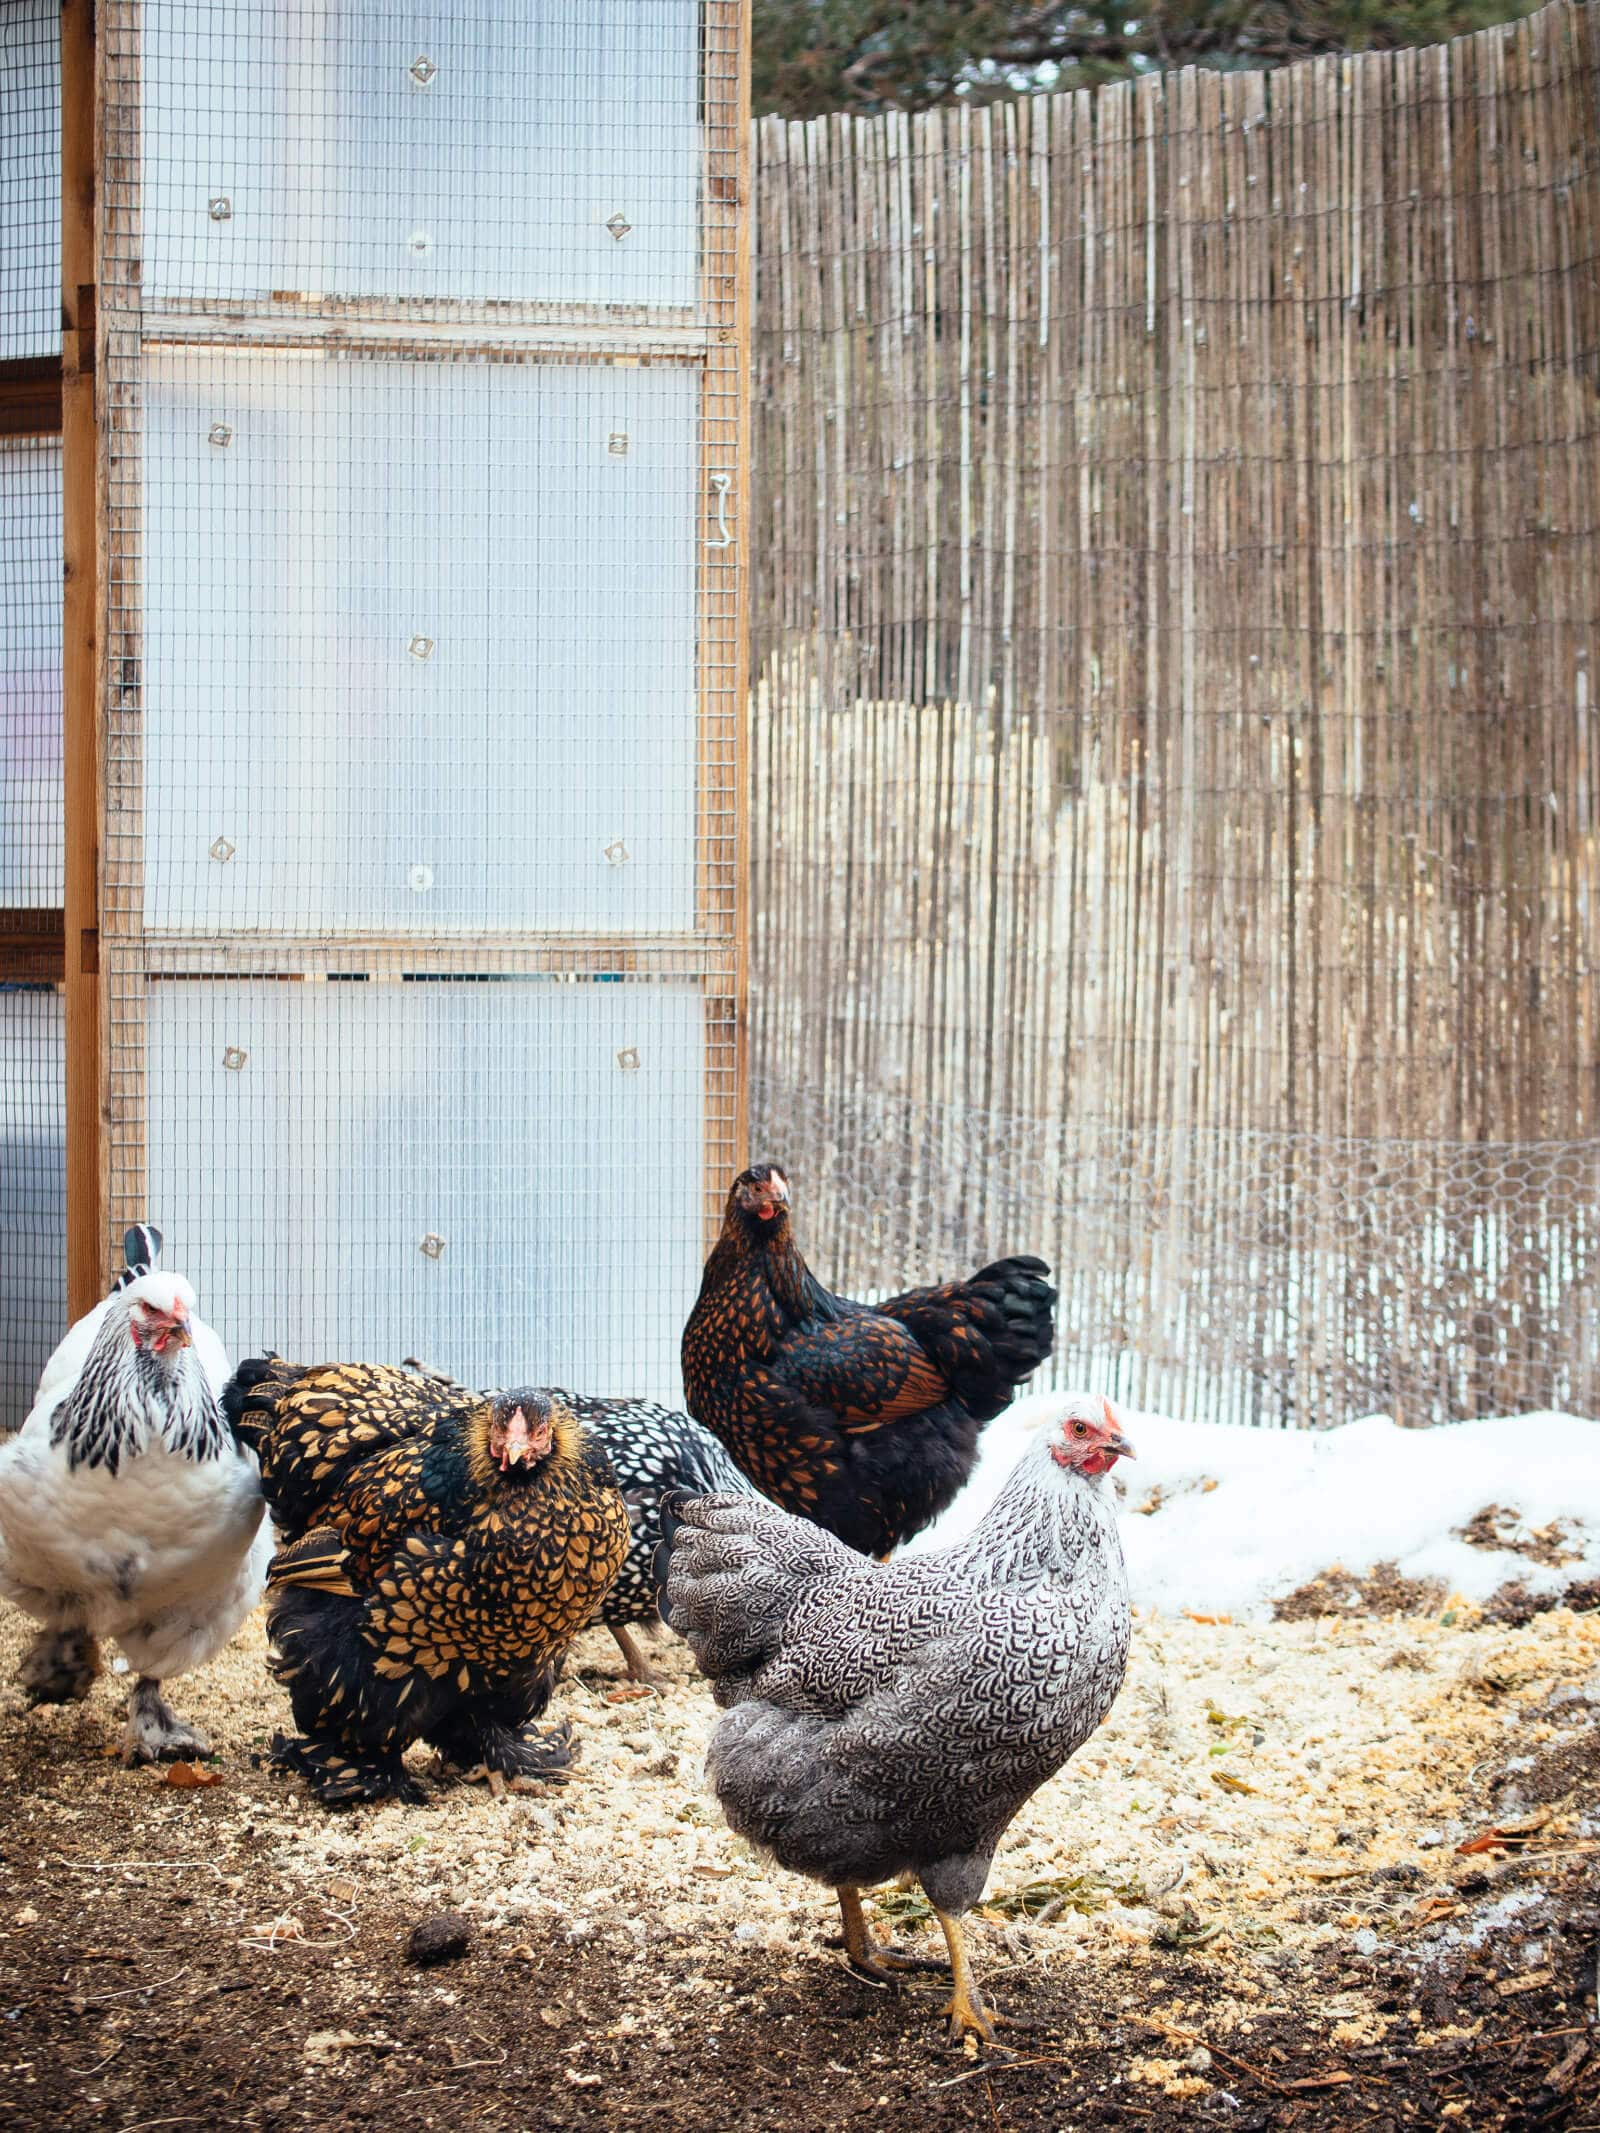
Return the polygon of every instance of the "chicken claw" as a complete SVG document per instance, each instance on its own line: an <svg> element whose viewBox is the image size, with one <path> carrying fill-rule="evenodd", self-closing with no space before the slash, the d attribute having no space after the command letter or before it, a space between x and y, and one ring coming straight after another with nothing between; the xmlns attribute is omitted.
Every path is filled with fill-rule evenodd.
<svg viewBox="0 0 1600 2133"><path fill-rule="evenodd" d="M897 1986L901 1972L944 1972L949 1966L943 1960L904 1953L872 1940L867 1929L858 1887L844 1884L837 1891L843 1922L847 1964L854 1972L874 1982L889 1986Z"/></svg>
<svg viewBox="0 0 1600 2133"><path fill-rule="evenodd" d="M969 2034L988 2046L995 2044L994 2025L1005 2020L997 2010L985 2006L970 1967L960 1918L935 1907L935 1911L949 1950L954 1989L944 2012L948 2020L948 2041L958 2045Z"/></svg>

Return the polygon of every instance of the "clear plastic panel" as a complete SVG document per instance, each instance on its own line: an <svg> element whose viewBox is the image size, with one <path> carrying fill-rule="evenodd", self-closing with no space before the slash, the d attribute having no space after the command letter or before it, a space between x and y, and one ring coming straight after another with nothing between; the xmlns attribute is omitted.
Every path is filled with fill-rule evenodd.
<svg viewBox="0 0 1600 2133"><path fill-rule="evenodd" d="M693 983L554 979L416 982L154 981L149 985L149 1215L168 1235L167 1263L196 1282L203 1314L237 1357L269 1344L301 1360L420 1358L471 1383L556 1382L581 1391L676 1396L679 1336L698 1284L704 1050L701 997Z"/></svg>
<svg viewBox="0 0 1600 2133"><path fill-rule="evenodd" d="M0 1433L19 1426L29 1409L42 1366L65 1330L65 1184L64 1003L53 987L0 985Z"/></svg>
<svg viewBox="0 0 1600 2133"><path fill-rule="evenodd" d="M274 297L688 307L696 301L700 132L698 112L700 8L694 0L500 0L493 7L299 4L249 11L202 0L150 0L144 11L145 301L234 299L259 304Z"/></svg>
<svg viewBox="0 0 1600 2133"><path fill-rule="evenodd" d="M53 355L60 347L61 291L60 105L59 0L0 0L0 361Z"/></svg>
<svg viewBox="0 0 1600 2133"><path fill-rule="evenodd" d="M686 931L693 925L696 765L695 499L699 373L691 368L206 352L149 354L145 390L146 923L161 930L442 934L477 930Z"/></svg>
<svg viewBox="0 0 1600 2133"><path fill-rule="evenodd" d="M59 907L63 899L61 446L55 438L0 442L0 906L19 908Z"/></svg>

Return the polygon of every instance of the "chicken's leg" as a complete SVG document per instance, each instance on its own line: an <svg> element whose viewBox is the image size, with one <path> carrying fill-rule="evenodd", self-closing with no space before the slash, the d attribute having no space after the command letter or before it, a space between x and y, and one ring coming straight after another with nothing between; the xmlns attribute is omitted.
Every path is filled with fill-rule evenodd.
<svg viewBox="0 0 1600 2133"><path fill-rule="evenodd" d="M210 1755L210 1743L200 1731L178 1718L162 1697L160 1681L141 1674L130 1693L122 1757L124 1763L130 1767L159 1760L169 1761Z"/></svg>
<svg viewBox="0 0 1600 2133"><path fill-rule="evenodd" d="M847 1961L852 1969L875 1982L891 1984L897 1981L897 1974L910 1971L941 1971L947 1966L937 1959L910 1955L871 1940L865 1921L859 1887L845 1883L837 1891L843 1923Z"/></svg>
<svg viewBox="0 0 1600 2133"><path fill-rule="evenodd" d="M611 1633L626 1663L629 1680L648 1689L660 1690L663 1686L662 1678L649 1663L636 1640L626 1627L611 1625Z"/></svg>
<svg viewBox="0 0 1600 2133"><path fill-rule="evenodd" d="M949 2041L958 2044L968 2033L991 2045L994 2041L994 2024L1003 2019L996 2010L985 2006L972 1972L960 1918L934 1906L949 1951L954 1990L945 2012L949 2020Z"/></svg>

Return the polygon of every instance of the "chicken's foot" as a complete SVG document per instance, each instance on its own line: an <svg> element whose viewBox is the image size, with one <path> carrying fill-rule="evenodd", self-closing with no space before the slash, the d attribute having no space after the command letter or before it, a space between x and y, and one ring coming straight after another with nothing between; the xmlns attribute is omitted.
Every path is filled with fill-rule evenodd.
<svg viewBox="0 0 1600 2133"><path fill-rule="evenodd" d="M171 1761L209 1756L212 1747L204 1734L176 1716L161 1694L161 1682L151 1677L139 1675L130 1694L122 1753L123 1763L130 1768L156 1761Z"/></svg>
<svg viewBox="0 0 1600 2133"><path fill-rule="evenodd" d="M944 2011L949 2021L949 2042L959 2044L968 2033L987 2044L994 2044L994 2025L1005 2019L995 2009L986 2007L972 1972L960 1918L934 1906L948 1948L954 1988L951 1999Z"/></svg>
<svg viewBox="0 0 1600 2133"><path fill-rule="evenodd" d="M35 1639L19 1667L17 1679L31 1705L60 1704L86 1699L100 1670L100 1653L95 1639L82 1627L44 1628Z"/></svg>
<svg viewBox="0 0 1600 2133"><path fill-rule="evenodd" d="M519 1728L481 1711L457 1711L449 1725L430 1735L450 1762L467 1772L482 1767L486 1772L514 1782L519 1779L556 1780L573 1765L578 1753L570 1720L543 1731L530 1724Z"/></svg>
<svg viewBox="0 0 1600 2133"><path fill-rule="evenodd" d="M339 1808L392 1798L409 1805L426 1805L427 1795L409 1774L399 1753L362 1755L348 1752L330 1742L275 1733L271 1742L271 1768L299 1773L321 1806Z"/></svg>
<svg viewBox="0 0 1600 2133"><path fill-rule="evenodd" d="M611 1633L625 1661L630 1682L640 1685L645 1690L660 1691L665 1687L662 1678L650 1664L629 1629L611 1624Z"/></svg>
<svg viewBox="0 0 1600 2133"><path fill-rule="evenodd" d="M896 1985L901 1973L943 1971L947 1966L942 1960L908 1954L871 1940L867 1927L858 1886L845 1884L837 1890L843 1923L846 1956L849 1966L859 1974L877 1983Z"/></svg>

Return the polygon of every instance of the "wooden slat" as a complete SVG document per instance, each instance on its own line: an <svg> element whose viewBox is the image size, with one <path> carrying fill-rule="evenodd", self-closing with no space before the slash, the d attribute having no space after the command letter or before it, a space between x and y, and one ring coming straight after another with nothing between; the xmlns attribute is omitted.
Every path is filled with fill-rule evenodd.
<svg viewBox="0 0 1600 2133"><path fill-rule="evenodd" d="M101 1297L108 1267L102 1115L103 1047L99 969L99 849L103 802L100 768L97 643L100 587L96 409L95 48L93 0L61 0L63 330L60 387L63 452L63 677L65 864L66 1159L68 1312L76 1319Z"/></svg>

